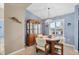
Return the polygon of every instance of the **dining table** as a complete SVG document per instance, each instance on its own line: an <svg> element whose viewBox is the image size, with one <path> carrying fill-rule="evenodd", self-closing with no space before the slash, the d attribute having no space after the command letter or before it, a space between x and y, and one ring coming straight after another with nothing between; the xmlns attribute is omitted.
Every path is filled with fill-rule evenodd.
<svg viewBox="0 0 79 59"><path fill-rule="evenodd" d="M48 45L49 43L49 50L50 48L49 52L50 54L55 55L56 54L55 51L56 53L55 44L59 42L61 40L54 38L49 38L46 36L42 38L47 41L46 42Z"/></svg>

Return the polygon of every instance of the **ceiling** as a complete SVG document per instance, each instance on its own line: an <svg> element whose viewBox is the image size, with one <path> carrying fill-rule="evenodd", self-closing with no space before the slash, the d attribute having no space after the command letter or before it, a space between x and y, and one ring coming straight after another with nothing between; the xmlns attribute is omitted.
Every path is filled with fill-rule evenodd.
<svg viewBox="0 0 79 59"><path fill-rule="evenodd" d="M34 14L35 15L36 15L41 18L44 19L49 17L49 18L57 16L66 14L74 12L75 8L75 6L78 4L74 3L34 3L30 5L27 9L28 10ZM48 13L48 8L50 8L49 11ZM48 17L48 15L49 15L49 16Z"/></svg>

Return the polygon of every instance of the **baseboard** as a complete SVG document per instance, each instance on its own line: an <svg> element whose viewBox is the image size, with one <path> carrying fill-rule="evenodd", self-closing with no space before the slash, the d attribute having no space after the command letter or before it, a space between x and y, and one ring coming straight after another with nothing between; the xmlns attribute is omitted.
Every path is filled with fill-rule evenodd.
<svg viewBox="0 0 79 59"><path fill-rule="evenodd" d="M23 47L22 49L15 51L7 55L13 55L26 49L24 48Z"/></svg>
<svg viewBox="0 0 79 59"><path fill-rule="evenodd" d="M74 45L69 44L65 43L64 44L64 45L69 46L74 48Z"/></svg>
<svg viewBox="0 0 79 59"><path fill-rule="evenodd" d="M74 50L77 54L78 52L79 51L75 49L74 45L72 45L65 43L64 45L68 46L73 47Z"/></svg>
<svg viewBox="0 0 79 59"><path fill-rule="evenodd" d="M78 53L78 50L74 49L75 52Z"/></svg>

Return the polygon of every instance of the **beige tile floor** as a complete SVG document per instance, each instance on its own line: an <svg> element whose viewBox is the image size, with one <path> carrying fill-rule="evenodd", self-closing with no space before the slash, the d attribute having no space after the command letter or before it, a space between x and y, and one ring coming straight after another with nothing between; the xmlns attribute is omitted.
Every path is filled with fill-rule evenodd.
<svg viewBox="0 0 79 59"><path fill-rule="evenodd" d="M40 51L37 53L36 54L35 46L29 46L31 47L27 47L22 51L15 54L16 55L44 55L44 53ZM68 46L65 45L64 48L64 55L78 55L78 53L74 51L74 49L72 47Z"/></svg>
<svg viewBox="0 0 79 59"><path fill-rule="evenodd" d="M14 54L15 55L45 55L44 52L40 51L37 53L36 54L35 45L32 46L24 48L25 49L19 52ZM69 46L64 45L64 55L78 55L78 53L74 51L74 48ZM4 40L0 40L0 55L3 55L4 53ZM4 38L0 38L1 39L2 39Z"/></svg>

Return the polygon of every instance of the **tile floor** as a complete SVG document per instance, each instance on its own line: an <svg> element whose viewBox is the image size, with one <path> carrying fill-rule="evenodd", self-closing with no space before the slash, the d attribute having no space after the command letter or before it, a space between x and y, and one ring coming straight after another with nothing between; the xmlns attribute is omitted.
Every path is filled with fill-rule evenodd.
<svg viewBox="0 0 79 59"><path fill-rule="evenodd" d="M22 51L15 54L16 55L44 55L44 53L40 51L37 53L36 54L35 45L32 46L28 47L27 47ZM78 53L74 51L73 47L67 46L65 44L64 49L64 55L78 55Z"/></svg>
<svg viewBox="0 0 79 59"><path fill-rule="evenodd" d="M44 52L40 51L37 53L36 52L35 45L32 46L24 48L25 49L19 52L14 54L15 55L45 55ZM75 52L73 47L72 47L65 45L64 46L64 55L78 55L78 52ZM0 55L3 55L4 53L4 42L3 38L0 38L1 39L0 42Z"/></svg>

